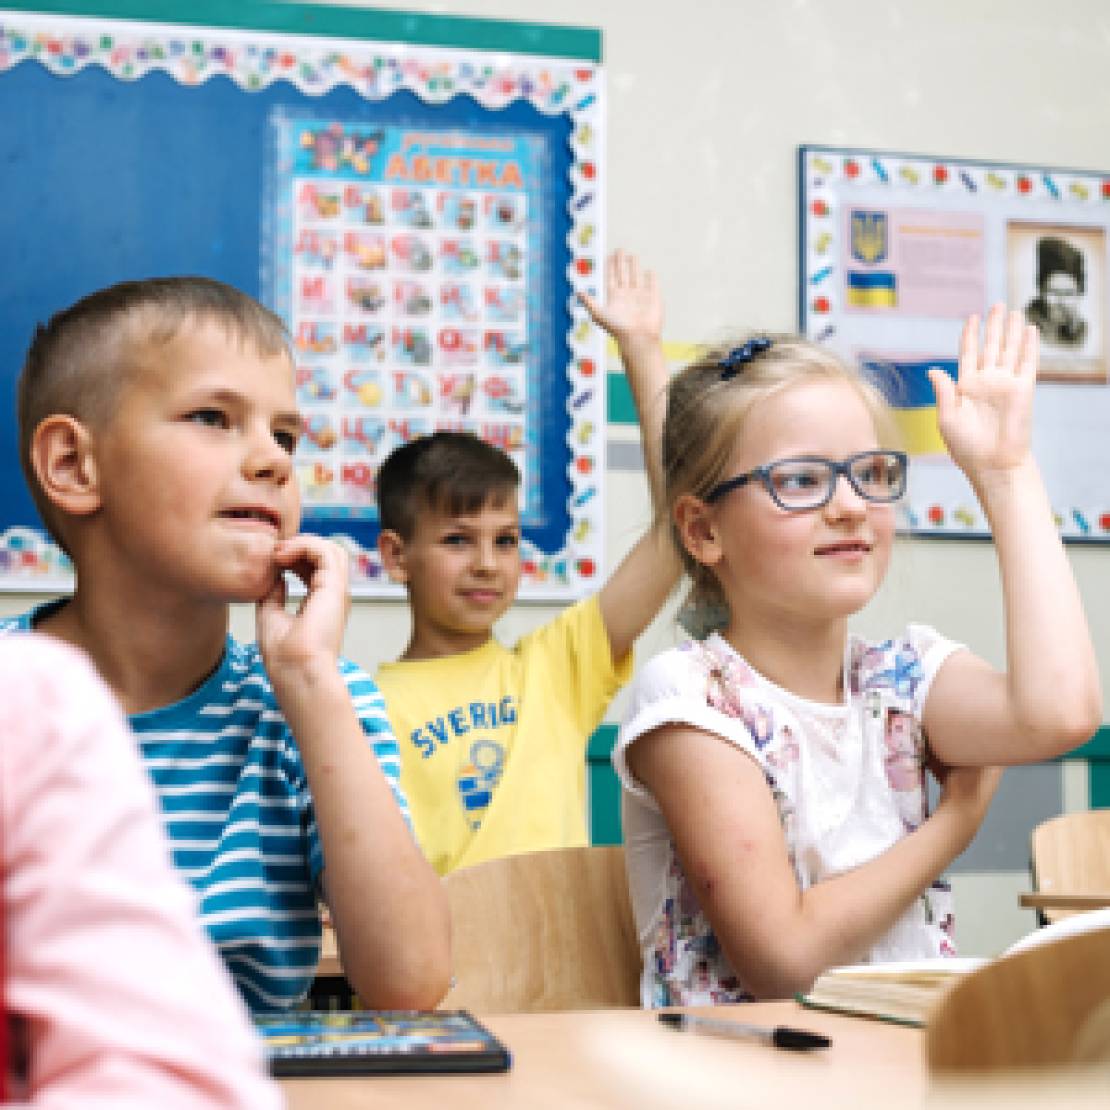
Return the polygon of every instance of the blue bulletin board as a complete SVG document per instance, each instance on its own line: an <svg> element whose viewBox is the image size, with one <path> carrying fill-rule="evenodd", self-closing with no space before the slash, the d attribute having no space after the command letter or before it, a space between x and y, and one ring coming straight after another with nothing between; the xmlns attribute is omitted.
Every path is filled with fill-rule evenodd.
<svg viewBox="0 0 1110 1110"><path fill-rule="evenodd" d="M800 330L864 368L886 392L912 460L907 496L900 509L902 530L920 536L988 538L988 525L967 480L948 456L936 422L935 397L926 372L934 366L956 376L959 339L964 320L999 301L1023 312L1040 333L1040 357L1032 440L1063 540L1079 543L1110 543L1110 437L1110 173L846 148L807 146L799 149Z"/></svg>
<svg viewBox="0 0 1110 1110"><path fill-rule="evenodd" d="M0 233L6 264L0 272L0 589L67 588L71 568L41 527L19 471L14 414L15 379L35 324L95 288L121 280L171 273L209 274L253 294L284 316L293 340L306 434L297 461L306 529L330 535L350 549L355 594L389 596L376 553L374 479L378 463L398 442L441 427L469 429L509 451L522 471L523 596L556 600L588 593L602 576L602 476L605 411L603 338L576 302L576 291L595 288L603 253L600 35L592 30L278 3L118 3L0 9Z"/></svg>

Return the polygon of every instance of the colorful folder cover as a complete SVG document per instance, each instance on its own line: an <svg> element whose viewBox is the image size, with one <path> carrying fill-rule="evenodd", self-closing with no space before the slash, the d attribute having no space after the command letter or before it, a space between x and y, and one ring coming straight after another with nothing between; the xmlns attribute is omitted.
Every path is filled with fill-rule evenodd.
<svg viewBox="0 0 1110 1110"><path fill-rule="evenodd" d="M507 1049L467 1011L307 1011L256 1015L255 1024L263 1040L271 1071L276 1076L303 1076L506 1071L512 1060Z"/></svg>

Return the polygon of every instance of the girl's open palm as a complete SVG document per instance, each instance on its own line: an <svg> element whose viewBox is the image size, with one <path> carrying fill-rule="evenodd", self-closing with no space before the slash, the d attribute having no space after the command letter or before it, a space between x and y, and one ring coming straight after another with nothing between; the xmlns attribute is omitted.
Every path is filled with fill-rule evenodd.
<svg viewBox="0 0 1110 1110"><path fill-rule="evenodd" d="M952 458L973 482L991 473L1013 470L1029 458L1030 450L1033 393L1036 383L1038 360L1038 333L1017 310L1007 313L1004 306L997 303L988 314L982 348L979 344L979 317L974 315L968 319L962 333L957 382L937 368L928 372L937 397L938 425Z"/></svg>

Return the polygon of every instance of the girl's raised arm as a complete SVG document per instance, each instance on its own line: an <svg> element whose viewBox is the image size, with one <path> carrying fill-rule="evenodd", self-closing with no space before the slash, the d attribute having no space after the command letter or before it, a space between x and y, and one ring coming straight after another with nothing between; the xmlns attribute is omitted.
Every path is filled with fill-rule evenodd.
<svg viewBox="0 0 1110 1110"><path fill-rule="evenodd" d="M958 382L937 369L929 372L937 397L939 427L953 459L968 477L991 527L1000 568L1006 622L1007 668L1003 674L969 652L954 653L938 671L922 719L934 754L948 765L1014 764L1050 758L1083 743L1101 725L1102 701L1096 658L1078 590L1031 447L1032 406L1038 367L1038 332L1019 314L996 304L989 313L981 348L978 317L969 318L962 334Z"/></svg>

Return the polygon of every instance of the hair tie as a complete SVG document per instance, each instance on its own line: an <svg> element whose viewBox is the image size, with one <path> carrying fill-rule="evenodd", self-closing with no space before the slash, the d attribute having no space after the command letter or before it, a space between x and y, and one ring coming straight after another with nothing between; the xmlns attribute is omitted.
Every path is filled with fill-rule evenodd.
<svg viewBox="0 0 1110 1110"><path fill-rule="evenodd" d="M731 349L718 363L721 373L721 380L726 381L732 378L748 363L757 355L771 348L773 342L768 337L762 336L747 340L742 346Z"/></svg>

